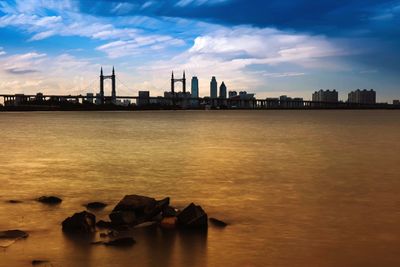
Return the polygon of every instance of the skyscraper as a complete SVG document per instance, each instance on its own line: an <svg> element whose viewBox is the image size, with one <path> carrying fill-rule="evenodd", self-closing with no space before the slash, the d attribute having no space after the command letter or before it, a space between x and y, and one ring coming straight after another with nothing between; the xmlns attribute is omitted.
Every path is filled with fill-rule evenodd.
<svg viewBox="0 0 400 267"><path fill-rule="evenodd" d="M215 76L212 76L212 78L210 84L210 98L215 98L219 97L217 95L218 91L217 93L218 87L217 82Z"/></svg>
<svg viewBox="0 0 400 267"><path fill-rule="evenodd" d="M219 93L219 98L222 99L226 99L227 97L227 88L225 84L224 83L223 81L221 85L220 84Z"/></svg>
<svg viewBox="0 0 400 267"><path fill-rule="evenodd" d="M198 78L195 76L193 76L191 82L191 94L193 98L198 98L199 96L199 87Z"/></svg>

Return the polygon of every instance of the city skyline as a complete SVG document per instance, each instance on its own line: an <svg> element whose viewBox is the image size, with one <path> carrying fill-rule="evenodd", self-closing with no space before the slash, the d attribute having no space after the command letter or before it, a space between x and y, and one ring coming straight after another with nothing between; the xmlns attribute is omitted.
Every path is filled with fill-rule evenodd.
<svg viewBox="0 0 400 267"><path fill-rule="evenodd" d="M398 25L400 10L400 1L349 1L344 4L331 1L315 4L299 2L255 1L252 7L241 1L226 0L134 1L97 1L95 6L88 1L24 1L14 0L0 3L0 77L0 90L14 93L34 93L63 94L81 91L97 91L97 76L101 65L108 74L114 64L127 87L119 86L121 93L136 95L139 90L148 90L158 96L169 88L168 74L172 70L186 70L189 90L192 76L198 77L199 96L209 96L209 83L212 76L216 76L219 85L224 81L229 90L249 90L261 98L285 95L309 99L311 93L322 88L331 88L339 91L339 99L347 99L347 93L357 89L374 89L378 91L377 101L388 102L399 98L398 56ZM106 80L106 88L111 87ZM180 84L176 90L181 91Z"/></svg>

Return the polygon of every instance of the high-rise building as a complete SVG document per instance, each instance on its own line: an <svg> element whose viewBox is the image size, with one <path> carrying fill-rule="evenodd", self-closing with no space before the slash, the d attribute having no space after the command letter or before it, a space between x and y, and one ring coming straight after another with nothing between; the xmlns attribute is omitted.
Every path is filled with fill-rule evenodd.
<svg viewBox="0 0 400 267"><path fill-rule="evenodd" d="M321 102L327 102L334 103L338 102L338 92L335 90L324 90L320 89L322 90L316 91L312 94L312 101Z"/></svg>
<svg viewBox="0 0 400 267"><path fill-rule="evenodd" d="M198 78L195 76L193 76L191 82L191 94L193 98L198 98L199 96L199 85Z"/></svg>
<svg viewBox="0 0 400 267"><path fill-rule="evenodd" d="M225 84L224 83L223 81L221 85L220 84L219 93L219 98L222 99L226 99L227 97L227 88Z"/></svg>
<svg viewBox="0 0 400 267"><path fill-rule="evenodd" d="M218 96L217 97L218 86L215 76L213 76L210 83L210 98L217 98Z"/></svg>
<svg viewBox="0 0 400 267"><path fill-rule="evenodd" d="M229 91L228 96L230 97L228 98L232 98L236 96L237 96L237 92L235 91Z"/></svg>
<svg viewBox="0 0 400 267"><path fill-rule="evenodd" d="M353 91L348 94L348 101L349 103L368 104L375 104L376 102L376 92L373 90L361 90L357 89L356 91Z"/></svg>

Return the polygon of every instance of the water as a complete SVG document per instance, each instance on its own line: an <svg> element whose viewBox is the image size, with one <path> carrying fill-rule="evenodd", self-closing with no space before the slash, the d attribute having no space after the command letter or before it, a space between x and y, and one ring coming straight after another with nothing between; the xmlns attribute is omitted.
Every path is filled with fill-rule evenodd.
<svg viewBox="0 0 400 267"><path fill-rule="evenodd" d="M400 154L400 111L336 111L196 111L102 112L0 113L0 230L17 228L29 231L30 237L0 251L0 266L29 266L32 259L49 259L54 266L312 266L386 266L400 266L398 250L400 246ZM103 211L95 213L98 218L106 218L113 205L126 194L142 194L159 198L170 196L175 206L183 207L192 201L203 206L209 215L228 221L231 225L223 230L211 227L207 234L187 234L140 229L133 233L137 243L133 248L121 249L91 245L73 240L62 234L60 224L64 218L84 209L82 203L98 200L112 204ZM48 207L31 200L39 196L49 194L60 195L64 200L60 206ZM10 199L24 200L21 204L5 203Z"/></svg>

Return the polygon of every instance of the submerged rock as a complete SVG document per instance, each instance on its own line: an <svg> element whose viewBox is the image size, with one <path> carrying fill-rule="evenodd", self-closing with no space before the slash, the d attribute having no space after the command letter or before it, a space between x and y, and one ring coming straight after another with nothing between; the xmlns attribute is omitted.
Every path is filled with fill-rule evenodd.
<svg viewBox="0 0 400 267"><path fill-rule="evenodd" d="M178 224L183 227L188 228L207 228L208 224L208 219L207 215L203 209L198 205L193 204L195 203L191 203L177 215Z"/></svg>
<svg viewBox="0 0 400 267"><path fill-rule="evenodd" d="M98 209L102 209L106 207L107 205L106 203L100 202L89 202L91 203L86 203L88 204L84 205L86 208L94 210Z"/></svg>
<svg viewBox="0 0 400 267"><path fill-rule="evenodd" d="M13 239L26 238L30 235L24 231L20 230L7 230L5 231L0 231L0 238L9 239Z"/></svg>
<svg viewBox="0 0 400 267"><path fill-rule="evenodd" d="M22 203L22 201L18 200L8 200L7 203L14 204Z"/></svg>
<svg viewBox="0 0 400 267"><path fill-rule="evenodd" d="M209 220L212 224L218 227L222 227L220 228L225 227L229 225L225 222L215 218L211 217L210 216Z"/></svg>
<svg viewBox="0 0 400 267"><path fill-rule="evenodd" d="M49 262L48 260L32 260L31 264L34 266L46 264L50 263Z"/></svg>
<svg viewBox="0 0 400 267"><path fill-rule="evenodd" d="M42 196L37 199L37 201L38 201L45 204L58 204L62 202L62 199L58 197L54 196Z"/></svg>
<svg viewBox="0 0 400 267"><path fill-rule="evenodd" d="M75 233L93 233L95 230L96 219L95 215L85 211L79 213L75 213L72 217L69 217L62 222L62 229L64 232Z"/></svg>
<svg viewBox="0 0 400 267"><path fill-rule="evenodd" d="M104 242L104 245L109 246L121 246L119 247L126 246L131 246L135 244L137 242L131 237L125 237L116 239L106 242Z"/></svg>

